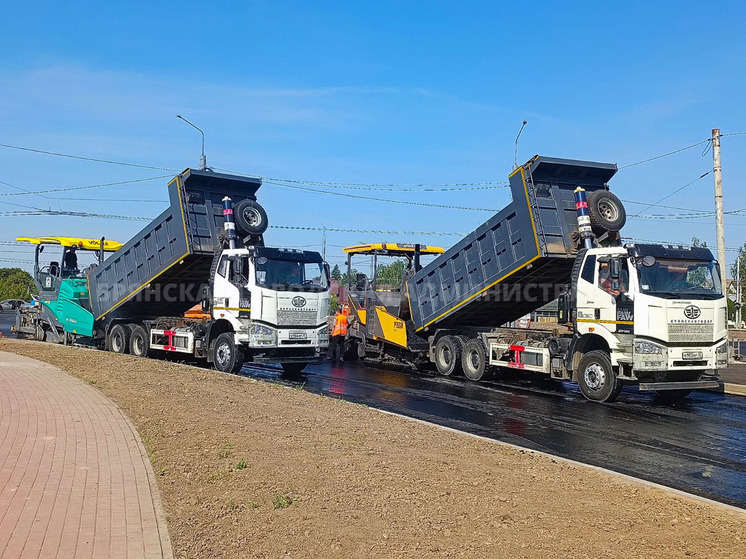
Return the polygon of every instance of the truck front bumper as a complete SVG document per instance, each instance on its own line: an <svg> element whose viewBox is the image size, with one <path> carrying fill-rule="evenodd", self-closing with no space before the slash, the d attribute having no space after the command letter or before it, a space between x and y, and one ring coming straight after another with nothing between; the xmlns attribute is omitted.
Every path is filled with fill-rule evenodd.
<svg viewBox="0 0 746 559"><path fill-rule="evenodd" d="M727 343L726 339L713 346L668 347L648 340L635 340L633 356L633 370L637 373L645 372L676 371L694 371L701 370L714 371L727 366Z"/></svg>
<svg viewBox="0 0 746 559"><path fill-rule="evenodd" d="M718 388L720 385L719 381L714 379L706 379L708 380L690 381L686 381L678 382L674 381L662 382L640 383L639 388L640 391L649 391L653 390L657 391L664 390L682 390L705 389L709 389Z"/></svg>

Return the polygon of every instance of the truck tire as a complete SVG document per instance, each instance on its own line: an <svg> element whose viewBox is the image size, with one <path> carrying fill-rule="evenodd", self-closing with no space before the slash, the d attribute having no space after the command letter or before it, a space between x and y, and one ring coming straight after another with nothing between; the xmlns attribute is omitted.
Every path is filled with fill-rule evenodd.
<svg viewBox="0 0 746 559"><path fill-rule="evenodd" d="M232 332L225 332L219 335L212 346L212 359L214 368L219 372L228 373L238 373L241 369L244 363L245 359L243 348L235 344L234 335Z"/></svg>
<svg viewBox="0 0 746 559"><path fill-rule="evenodd" d="M587 198L589 215L591 224L594 230L598 232L619 232L626 223L626 212L624 206L617 196L606 190L598 190L589 193Z"/></svg>
<svg viewBox="0 0 746 559"><path fill-rule="evenodd" d="M435 362L436 368L441 375L446 376L451 376L460 372L461 366L461 356L464 346L464 342L462 338L458 336L443 336L437 341L435 349Z"/></svg>
<svg viewBox="0 0 746 559"><path fill-rule="evenodd" d="M135 356L144 358L149 357L150 353L149 338L147 331L143 326L138 324L134 326L130 337L129 350L130 354Z"/></svg>
<svg viewBox="0 0 746 559"><path fill-rule="evenodd" d="M464 375L471 381L478 381L484 378L489 368L487 362L487 352L481 340L477 339L470 339L465 345L462 355L462 366Z"/></svg>
<svg viewBox="0 0 746 559"><path fill-rule="evenodd" d="M307 365L307 363L281 363L282 368L283 372L283 376L291 378L299 376L304 369Z"/></svg>
<svg viewBox="0 0 746 559"><path fill-rule="evenodd" d="M253 235L260 235L264 233L268 226L268 220L267 215L263 207L253 200L246 199L239 202L234 209L234 218L236 225L244 234Z"/></svg>
<svg viewBox="0 0 746 559"><path fill-rule="evenodd" d="M129 326L124 324L115 324L110 330L106 338L106 349L114 353L125 354L129 352L130 332L131 332Z"/></svg>
<svg viewBox="0 0 746 559"><path fill-rule="evenodd" d="M583 355L578 366L577 377L580 390L584 397L591 401L604 402L612 402L620 395L622 384L613 368L609 357L605 351L599 350L594 350Z"/></svg>

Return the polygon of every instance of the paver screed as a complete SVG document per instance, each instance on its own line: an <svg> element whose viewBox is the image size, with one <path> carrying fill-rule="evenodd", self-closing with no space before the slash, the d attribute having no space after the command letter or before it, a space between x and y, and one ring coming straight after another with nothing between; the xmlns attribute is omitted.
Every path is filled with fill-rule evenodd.
<svg viewBox="0 0 746 559"><path fill-rule="evenodd" d="M0 352L0 555L3 559L46 557L72 558L173 557L164 515L151 465L137 432L118 407L96 389L50 365L5 352Z"/></svg>

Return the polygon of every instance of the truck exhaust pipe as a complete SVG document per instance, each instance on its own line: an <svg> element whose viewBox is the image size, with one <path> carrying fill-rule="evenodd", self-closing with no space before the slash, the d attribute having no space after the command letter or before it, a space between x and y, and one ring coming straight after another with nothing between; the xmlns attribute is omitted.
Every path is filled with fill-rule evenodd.
<svg viewBox="0 0 746 559"><path fill-rule="evenodd" d="M224 224L226 235L230 249L236 249L236 235L235 224L233 218L233 214L232 201L230 197L227 196L222 199L224 207L223 212L225 221Z"/></svg>
<svg viewBox="0 0 746 559"><path fill-rule="evenodd" d="M581 238L584 244L584 248L589 249L593 248L593 240L594 236L591 225L585 189L579 186L574 191L576 206L578 227Z"/></svg>

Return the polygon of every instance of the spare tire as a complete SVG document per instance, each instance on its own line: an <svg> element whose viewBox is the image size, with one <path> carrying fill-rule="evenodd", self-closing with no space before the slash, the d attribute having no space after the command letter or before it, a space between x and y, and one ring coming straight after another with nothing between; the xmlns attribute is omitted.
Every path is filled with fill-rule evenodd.
<svg viewBox="0 0 746 559"><path fill-rule="evenodd" d="M263 207L253 200L245 199L236 204L234 211L234 218L237 228L245 234L250 235L260 235L264 233L268 226L268 220L267 215Z"/></svg>
<svg viewBox="0 0 746 559"><path fill-rule="evenodd" d="M587 197L589 215L591 224L594 230L598 233L606 231L611 232L619 232L626 223L626 212L623 205L617 196L607 190L598 190L589 193Z"/></svg>

